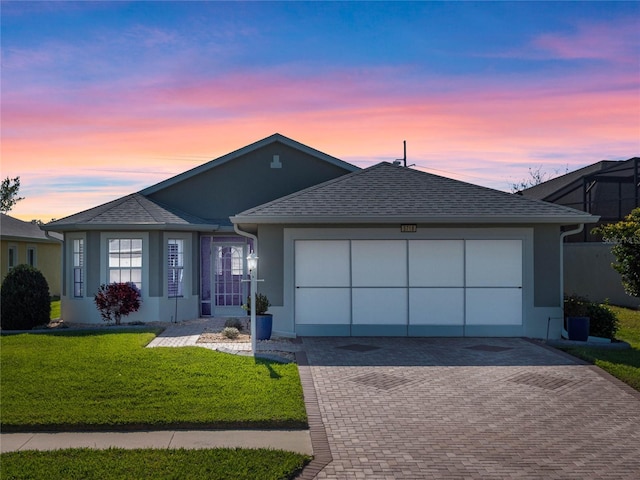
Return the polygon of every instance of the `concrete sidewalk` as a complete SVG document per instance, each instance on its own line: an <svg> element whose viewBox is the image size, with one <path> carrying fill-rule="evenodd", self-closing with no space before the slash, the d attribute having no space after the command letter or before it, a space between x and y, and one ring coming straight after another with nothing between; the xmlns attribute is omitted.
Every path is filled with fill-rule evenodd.
<svg viewBox="0 0 640 480"><path fill-rule="evenodd" d="M112 447L128 449L157 448L156 449L176 448L197 449L222 448L265 448L292 451L309 455L313 453L309 430L169 430L165 431L105 432L68 432L46 433L0 433L0 453L25 450L52 450L68 448L85 448L104 449Z"/></svg>

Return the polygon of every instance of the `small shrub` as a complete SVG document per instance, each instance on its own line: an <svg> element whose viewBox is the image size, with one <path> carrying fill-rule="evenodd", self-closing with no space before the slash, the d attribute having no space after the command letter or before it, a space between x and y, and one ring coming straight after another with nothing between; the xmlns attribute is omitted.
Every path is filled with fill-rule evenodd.
<svg viewBox="0 0 640 480"><path fill-rule="evenodd" d="M115 325L121 325L121 316L126 316L139 310L141 303L141 297L139 289L132 283L112 283L101 285L94 298L95 303L104 321L108 322L115 321Z"/></svg>
<svg viewBox="0 0 640 480"><path fill-rule="evenodd" d="M257 292L256 297L256 315L262 315L266 313L271 304L266 295ZM250 294L247 298L247 304L242 306L250 315L251 309L251 297Z"/></svg>
<svg viewBox="0 0 640 480"><path fill-rule="evenodd" d="M605 338L614 339L619 326L618 319L614 312L605 305L594 303L589 303L587 310L587 315L590 319L590 335Z"/></svg>
<svg viewBox="0 0 640 480"><path fill-rule="evenodd" d="M29 330L37 326L49 323L51 307L48 284L43 274L37 269L23 263L11 269L3 281L0 291L1 302L0 323L2 329L11 330Z"/></svg>
<svg viewBox="0 0 640 480"><path fill-rule="evenodd" d="M239 335L239 329L234 327L226 327L222 330L222 334L226 337L230 339L234 339L238 337Z"/></svg>
<svg viewBox="0 0 640 480"><path fill-rule="evenodd" d="M228 318L225 322L225 327L236 328L240 332L243 328L242 322L237 318Z"/></svg>
<svg viewBox="0 0 640 480"><path fill-rule="evenodd" d="M564 313L565 317L590 317L589 328L589 335L592 336L614 339L618 329L618 319L613 311L606 306L590 301L586 298L575 295L565 296L564 305Z"/></svg>

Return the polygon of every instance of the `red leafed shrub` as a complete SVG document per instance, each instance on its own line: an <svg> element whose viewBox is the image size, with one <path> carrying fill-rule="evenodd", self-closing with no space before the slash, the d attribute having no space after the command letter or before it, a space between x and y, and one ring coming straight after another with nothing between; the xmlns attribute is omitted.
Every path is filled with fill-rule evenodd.
<svg viewBox="0 0 640 480"><path fill-rule="evenodd" d="M141 303L141 295L139 290L134 283L113 283L101 285L94 298L95 303L104 321L108 322L115 321L116 326L121 324L121 318L139 310Z"/></svg>

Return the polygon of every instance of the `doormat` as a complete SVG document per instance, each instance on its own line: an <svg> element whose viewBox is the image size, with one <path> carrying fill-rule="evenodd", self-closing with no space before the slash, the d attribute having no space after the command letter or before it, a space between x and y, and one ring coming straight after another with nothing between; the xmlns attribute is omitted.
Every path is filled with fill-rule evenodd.
<svg viewBox="0 0 640 480"><path fill-rule="evenodd" d="M339 346L334 348L348 350L356 352L366 352L376 350L381 348L379 347L369 345L359 344L349 344L351 345Z"/></svg>
<svg viewBox="0 0 640 480"><path fill-rule="evenodd" d="M477 345L468 347L464 347L465 349L481 351L492 352L498 352L507 351L512 349L512 347L504 347L488 345L480 344L482 345Z"/></svg>

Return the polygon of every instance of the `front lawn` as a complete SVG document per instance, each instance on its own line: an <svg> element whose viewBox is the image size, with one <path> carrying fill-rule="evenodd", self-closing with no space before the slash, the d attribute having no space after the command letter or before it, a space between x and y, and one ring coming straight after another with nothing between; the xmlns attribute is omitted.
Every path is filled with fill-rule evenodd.
<svg viewBox="0 0 640 480"><path fill-rule="evenodd" d="M271 480L290 479L296 476L311 458L297 453L271 450L227 449L199 450L170 449L158 450L149 449L133 450L115 449L101 450L79 449L67 449L54 451L30 451L6 453L0 456L0 477L4 480L94 479L98 480L135 479L194 479L233 480L240 479Z"/></svg>
<svg viewBox="0 0 640 480"><path fill-rule="evenodd" d="M306 416L301 386L296 365L225 354L197 347L169 348L144 348L156 335L151 332L119 333L94 331L8 335L0 337L0 358L2 373L0 380L0 418L3 431L66 430L82 429L207 427L212 428L307 428Z"/></svg>
<svg viewBox="0 0 640 480"><path fill-rule="evenodd" d="M640 391L640 311L619 307L610 306L619 319L619 329L616 337L630 344L631 348L624 350L615 350L603 348L583 347L566 348L567 352L592 363L605 370L636 389Z"/></svg>

